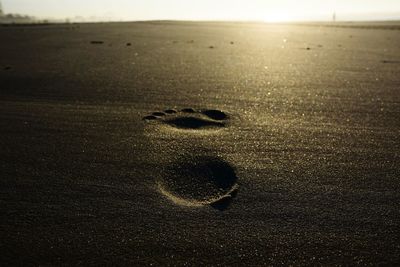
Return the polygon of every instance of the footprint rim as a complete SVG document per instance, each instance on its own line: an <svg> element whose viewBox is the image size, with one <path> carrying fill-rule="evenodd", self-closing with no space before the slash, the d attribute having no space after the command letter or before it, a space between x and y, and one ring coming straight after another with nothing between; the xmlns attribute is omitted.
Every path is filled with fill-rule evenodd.
<svg viewBox="0 0 400 267"><path fill-rule="evenodd" d="M173 163L164 169L164 175L157 181L158 189L162 194L176 204L183 206L190 206L197 207L209 205L217 209L223 210L228 207L230 203L236 196L239 188L237 175L233 166L218 156L201 155L201 156L190 157L189 159L181 159Z"/></svg>

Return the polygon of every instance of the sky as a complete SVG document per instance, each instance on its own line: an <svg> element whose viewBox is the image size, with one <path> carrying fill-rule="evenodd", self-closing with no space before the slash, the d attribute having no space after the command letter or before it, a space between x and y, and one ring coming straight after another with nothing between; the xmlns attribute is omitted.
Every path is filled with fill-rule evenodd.
<svg viewBox="0 0 400 267"><path fill-rule="evenodd" d="M82 17L89 20L216 20L242 20L276 22L283 21L326 20L331 20L333 12L336 11L338 20L367 20L400 19L400 0L1 0L5 13L13 13L24 14L42 18L60 19Z"/></svg>

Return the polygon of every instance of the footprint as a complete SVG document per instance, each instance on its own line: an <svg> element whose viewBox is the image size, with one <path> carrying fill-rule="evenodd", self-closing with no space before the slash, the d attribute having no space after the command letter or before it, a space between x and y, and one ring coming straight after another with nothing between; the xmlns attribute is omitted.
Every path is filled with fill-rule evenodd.
<svg viewBox="0 0 400 267"><path fill-rule="evenodd" d="M396 64L400 63L400 61L396 60L383 60L380 62L387 64Z"/></svg>
<svg viewBox="0 0 400 267"><path fill-rule="evenodd" d="M180 129L192 130L201 129L216 129L225 127L229 118L227 114L221 111L217 110L203 110L197 111L191 108L186 108L179 111L172 109L168 109L163 112L154 112L150 115L144 117L143 120L150 122L151 121L157 121L169 126Z"/></svg>
<svg viewBox="0 0 400 267"><path fill-rule="evenodd" d="M97 40L94 40L89 43L94 44L102 44L105 42Z"/></svg>
<svg viewBox="0 0 400 267"><path fill-rule="evenodd" d="M154 173L156 189L160 194L179 206L196 207L208 206L221 211L225 210L236 196L238 190L237 177L234 169L227 161L216 155L215 147L209 147L211 145L207 138L203 140L203 132L212 135L213 139L224 138L230 131L215 131L219 129L228 128L230 121L230 116L223 111L211 109L196 110L192 108L185 108L180 110L170 109L151 113L143 118L147 125L145 135L149 140L148 156L159 166ZM154 126L158 127L162 126L179 131L189 132L194 134L181 134L175 131L171 132L158 131Z"/></svg>
<svg viewBox="0 0 400 267"><path fill-rule="evenodd" d="M196 207L208 205L219 210L223 210L227 208L232 200L236 195L238 190L237 177L234 170L230 164L218 157L212 156L196 156L194 157L184 158L166 168L164 174L157 184L160 192L176 204L185 206Z"/></svg>

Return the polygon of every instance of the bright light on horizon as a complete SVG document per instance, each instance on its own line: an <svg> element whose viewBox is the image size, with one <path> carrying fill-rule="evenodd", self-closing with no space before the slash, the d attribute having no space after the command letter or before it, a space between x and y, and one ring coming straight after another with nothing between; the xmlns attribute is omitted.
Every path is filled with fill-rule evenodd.
<svg viewBox="0 0 400 267"><path fill-rule="evenodd" d="M385 19L400 19L400 0L323 0L223 0L145 0L139 1L131 0L16 0L2 0L4 11L8 13L15 13L31 15L41 18L49 18L60 19L82 17L87 19L122 20L244 20L274 22L314 20L330 20L334 11L338 14L338 20L362 20Z"/></svg>

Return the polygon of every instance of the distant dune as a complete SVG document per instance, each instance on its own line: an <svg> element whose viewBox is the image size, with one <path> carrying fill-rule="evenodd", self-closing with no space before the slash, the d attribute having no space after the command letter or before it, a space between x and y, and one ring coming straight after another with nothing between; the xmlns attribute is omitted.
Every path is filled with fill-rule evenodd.
<svg viewBox="0 0 400 267"><path fill-rule="evenodd" d="M33 17L25 15L11 14L5 14L0 16L0 24L15 23L30 23L37 22L37 20Z"/></svg>
<svg viewBox="0 0 400 267"><path fill-rule="evenodd" d="M400 30L400 21L398 20L393 20L391 21L358 21L350 22L352 21L342 22L334 22L336 23L328 22L321 22L305 23L301 23L299 24L306 25L314 26L318 25L326 27L350 28L363 29L369 29L396 30Z"/></svg>

